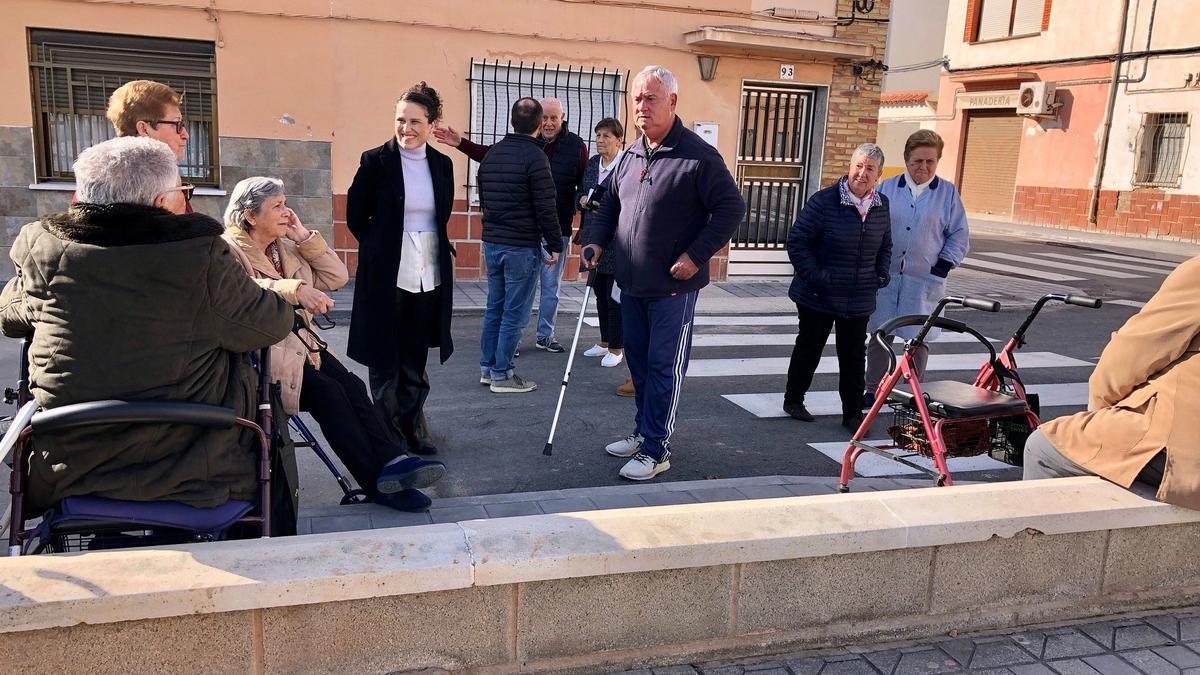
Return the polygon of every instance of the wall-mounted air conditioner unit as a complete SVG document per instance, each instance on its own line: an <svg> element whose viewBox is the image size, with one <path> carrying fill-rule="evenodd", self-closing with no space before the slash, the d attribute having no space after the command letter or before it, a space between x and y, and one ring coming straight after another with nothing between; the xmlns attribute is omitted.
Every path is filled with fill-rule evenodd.
<svg viewBox="0 0 1200 675"><path fill-rule="evenodd" d="M1020 86L1016 113L1022 115L1053 115L1059 106L1055 101L1055 86L1053 82L1035 81L1022 83Z"/></svg>

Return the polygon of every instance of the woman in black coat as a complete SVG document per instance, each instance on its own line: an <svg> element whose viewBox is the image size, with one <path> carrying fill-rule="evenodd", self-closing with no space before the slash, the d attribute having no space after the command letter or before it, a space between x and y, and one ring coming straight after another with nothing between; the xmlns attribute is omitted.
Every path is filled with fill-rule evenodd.
<svg viewBox="0 0 1200 675"><path fill-rule="evenodd" d="M796 272L788 294L798 308L799 330L789 367L783 410L794 418L810 422L814 419L803 403L830 332L835 327L843 426L855 431L862 422L862 390L864 385L866 324L875 307L877 290L888 285L892 246L888 199L874 190L885 158L878 147L869 143L860 145L852 155L849 171L837 184L814 194L803 208L788 236L787 249Z"/></svg>
<svg viewBox="0 0 1200 675"><path fill-rule="evenodd" d="M452 160L426 144L433 126L441 116L442 105L437 92L421 81L402 95L396 105L395 136L383 145L363 153L347 197L347 225L360 244L347 355L368 367L373 400L406 442L410 453L436 454L422 410L430 389L426 370L428 348L438 347L443 364L453 352L450 328L453 286L453 248L446 233L455 193Z"/></svg>

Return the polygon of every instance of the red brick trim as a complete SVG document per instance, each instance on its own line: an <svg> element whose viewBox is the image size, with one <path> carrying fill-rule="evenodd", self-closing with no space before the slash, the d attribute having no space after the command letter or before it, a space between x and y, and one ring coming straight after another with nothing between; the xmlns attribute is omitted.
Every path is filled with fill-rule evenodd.
<svg viewBox="0 0 1200 675"><path fill-rule="evenodd" d="M1044 7L1041 28L1042 32L1046 32L1049 28L1051 8L1053 0L1044 0Z"/></svg>
<svg viewBox="0 0 1200 675"><path fill-rule="evenodd" d="M1017 222L1063 228L1095 230L1115 234L1200 242L1200 196L1167 192L1156 189L1141 189L1129 191L1101 190L1097 212L1097 222L1093 225L1087 222L1088 205L1091 195L1090 190L1039 186L1018 185L1016 189L1013 218Z"/></svg>
<svg viewBox="0 0 1200 675"><path fill-rule="evenodd" d="M964 29L963 41L968 43L976 41L978 34L981 11L982 0L968 0L966 18Z"/></svg>

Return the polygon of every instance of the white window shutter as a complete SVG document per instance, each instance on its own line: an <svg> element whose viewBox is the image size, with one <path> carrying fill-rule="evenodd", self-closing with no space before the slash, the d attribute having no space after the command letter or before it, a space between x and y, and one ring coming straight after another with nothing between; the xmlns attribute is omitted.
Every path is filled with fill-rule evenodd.
<svg viewBox="0 0 1200 675"><path fill-rule="evenodd" d="M982 5L978 40L987 40L1003 38L1009 36L1010 21L1012 17L1013 0L983 0Z"/></svg>
<svg viewBox="0 0 1200 675"><path fill-rule="evenodd" d="M1017 0L1012 32L1014 36L1035 34L1040 33L1044 9L1044 0Z"/></svg>

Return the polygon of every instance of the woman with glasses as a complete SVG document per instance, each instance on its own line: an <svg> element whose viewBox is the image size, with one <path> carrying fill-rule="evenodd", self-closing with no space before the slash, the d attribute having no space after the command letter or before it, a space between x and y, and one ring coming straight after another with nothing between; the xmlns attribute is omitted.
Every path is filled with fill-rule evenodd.
<svg viewBox="0 0 1200 675"><path fill-rule="evenodd" d="M296 330L271 350L272 377L280 382L284 409L290 415L308 411L319 424L329 444L372 501L404 511L426 510L432 501L417 489L433 484L445 474L444 464L406 455L403 441L392 435L370 401L363 381L345 369L314 332L312 317L332 310L335 301L325 292L338 289L348 281L347 268L316 231L305 228L295 212L287 206L282 180L265 177L253 177L240 181L233 189L225 215L225 238L237 260L260 285L276 292L297 308Z"/></svg>

